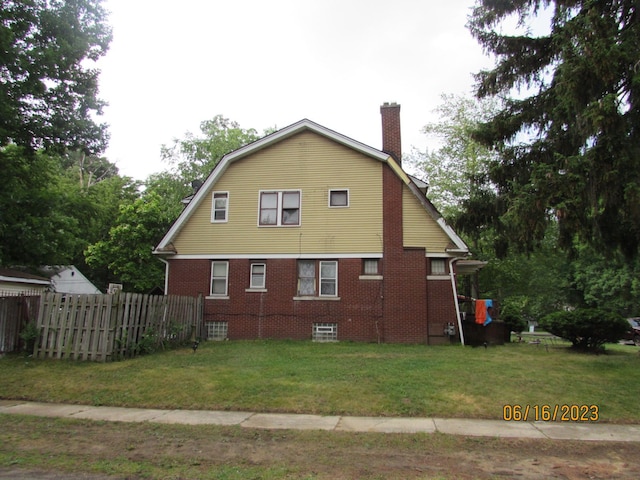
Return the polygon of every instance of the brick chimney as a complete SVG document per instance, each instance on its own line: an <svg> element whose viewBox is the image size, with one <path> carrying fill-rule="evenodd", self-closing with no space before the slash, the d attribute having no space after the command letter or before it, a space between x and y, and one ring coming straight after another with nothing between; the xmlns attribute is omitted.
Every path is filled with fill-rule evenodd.
<svg viewBox="0 0 640 480"><path fill-rule="evenodd" d="M402 157L401 138L400 115L400 105L394 102L392 103L385 102L380 108L382 120L382 151L392 156L397 163L401 166Z"/></svg>

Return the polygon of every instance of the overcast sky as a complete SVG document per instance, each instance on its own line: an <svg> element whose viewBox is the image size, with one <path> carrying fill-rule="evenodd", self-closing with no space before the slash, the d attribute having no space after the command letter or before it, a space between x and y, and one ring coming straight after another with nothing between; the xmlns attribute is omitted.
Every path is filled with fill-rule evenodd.
<svg viewBox="0 0 640 480"><path fill-rule="evenodd" d="M111 141L105 157L117 164L121 173L141 180L168 167L160 159L160 147L190 131L198 134L200 122L220 114L239 123L242 128L255 128L261 135L267 127L281 128L306 118L375 148L381 148L380 105L385 102L400 103L404 154L415 147L423 151L432 141L419 131L425 124L436 119L433 113L443 93L472 94L473 73L492 65L465 27L474 0L178 0L105 0L104 5L109 10L113 39L109 52L97 65L101 70L100 97L109 103L102 120L110 125Z"/></svg>

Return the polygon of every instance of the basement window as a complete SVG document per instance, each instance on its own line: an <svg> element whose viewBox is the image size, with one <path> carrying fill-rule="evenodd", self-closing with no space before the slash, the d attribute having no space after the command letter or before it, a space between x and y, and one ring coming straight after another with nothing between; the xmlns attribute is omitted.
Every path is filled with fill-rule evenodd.
<svg viewBox="0 0 640 480"><path fill-rule="evenodd" d="M317 342L338 342L338 323L314 323L313 326L312 341Z"/></svg>
<svg viewBox="0 0 640 480"><path fill-rule="evenodd" d="M220 341L226 340L228 337L228 322L222 321L215 322L206 322L205 325L207 333L207 340Z"/></svg>

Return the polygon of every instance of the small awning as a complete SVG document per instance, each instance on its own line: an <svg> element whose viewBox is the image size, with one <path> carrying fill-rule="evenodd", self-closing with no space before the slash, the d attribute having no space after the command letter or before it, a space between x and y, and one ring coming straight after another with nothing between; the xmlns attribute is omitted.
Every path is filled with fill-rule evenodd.
<svg viewBox="0 0 640 480"><path fill-rule="evenodd" d="M456 262L456 273L459 275L471 275L477 272L489 263L485 261L473 260L460 260Z"/></svg>

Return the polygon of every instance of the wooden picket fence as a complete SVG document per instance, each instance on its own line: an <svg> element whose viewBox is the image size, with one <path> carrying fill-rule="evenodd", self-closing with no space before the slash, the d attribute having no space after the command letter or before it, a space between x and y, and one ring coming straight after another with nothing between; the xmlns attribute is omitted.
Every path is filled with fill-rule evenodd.
<svg viewBox="0 0 640 480"><path fill-rule="evenodd" d="M125 293L113 295L69 295L49 293L42 295L36 327L40 333L34 347L34 358L64 358L80 360L105 361L128 358L164 348L168 345L188 342L193 335L198 339L202 321L202 299L182 296L160 296Z"/></svg>

